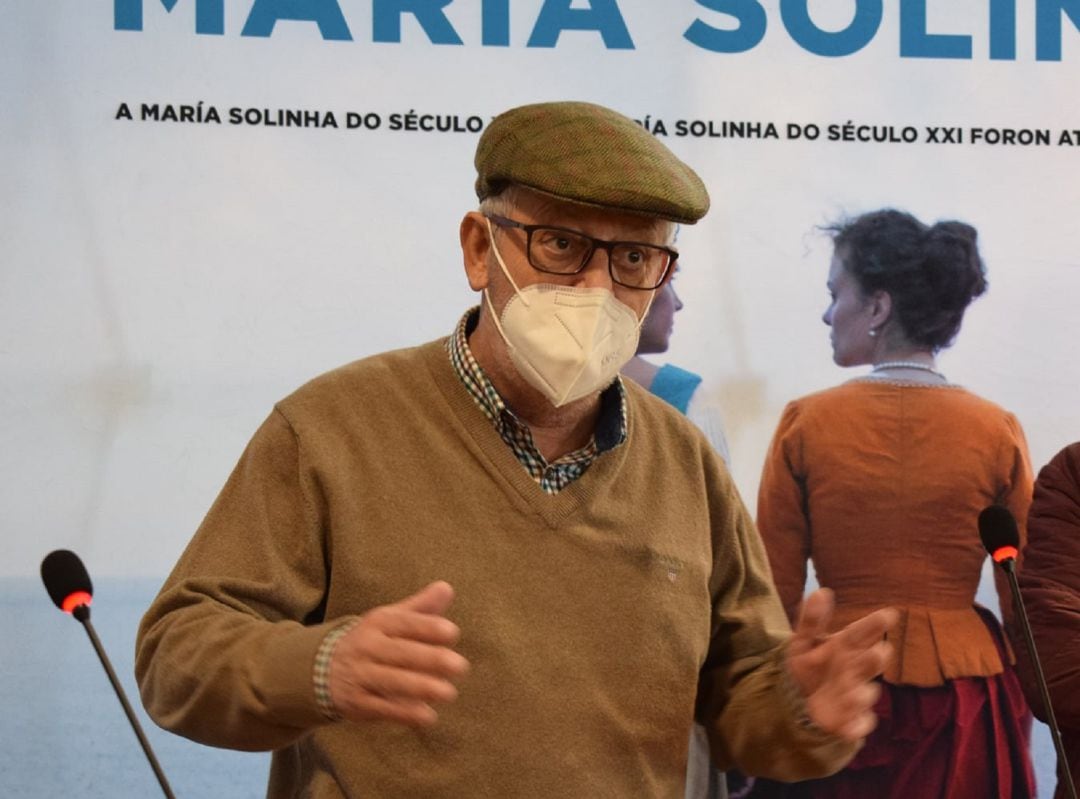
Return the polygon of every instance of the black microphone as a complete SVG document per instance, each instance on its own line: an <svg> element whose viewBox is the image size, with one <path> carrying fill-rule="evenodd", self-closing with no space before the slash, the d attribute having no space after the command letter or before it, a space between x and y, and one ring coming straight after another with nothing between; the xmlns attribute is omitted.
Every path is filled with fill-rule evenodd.
<svg viewBox="0 0 1080 799"><path fill-rule="evenodd" d="M1016 521L1012 514L1006 507L999 505L990 505L980 512L978 519L979 534L984 547L995 561L1007 572L1012 573L1015 569L1015 560L1019 554L1019 534ZM1019 591L1014 595L1019 598Z"/></svg>
<svg viewBox="0 0 1080 799"><path fill-rule="evenodd" d="M1016 520L1006 507L999 505L990 505L980 512L978 519L979 534L984 547L995 561L1007 574L1014 601L1032 663L1055 749L1068 796L1072 799L1078 799L1051 702L1048 689L1017 580L1015 567L1019 544L1019 534Z"/></svg>
<svg viewBox="0 0 1080 799"><path fill-rule="evenodd" d="M84 627L103 666L128 719L167 799L175 799L173 792L128 701L120 683L90 621L90 607L93 592L91 580L84 565L79 557L69 550L56 550L46 555L41 565L41 575L49 596L57 607L76 618Z"/></svg>

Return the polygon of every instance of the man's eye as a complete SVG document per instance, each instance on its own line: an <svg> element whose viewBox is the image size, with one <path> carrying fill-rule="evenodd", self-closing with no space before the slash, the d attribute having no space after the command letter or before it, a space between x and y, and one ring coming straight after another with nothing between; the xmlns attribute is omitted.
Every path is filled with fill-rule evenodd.
<svg viewBox="0 0 1080 799"><path fill-rule="evenodd" d="M545 234L539 238L539 243L545 247L556 249L568 249L571 245L571 241L566 237L553 234Z"/></svg>

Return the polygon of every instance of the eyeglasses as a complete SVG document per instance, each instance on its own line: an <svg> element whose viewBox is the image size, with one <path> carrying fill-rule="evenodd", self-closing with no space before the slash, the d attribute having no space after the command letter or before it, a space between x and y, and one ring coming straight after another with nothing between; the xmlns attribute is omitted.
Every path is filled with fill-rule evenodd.
<svg viewBox="0 0 1080 799"><path fill-rule="evenodd" d="M601 248L607 252L609 273L614 283L631 289L653 290L662 285L678 256L677 252L669 248L643 242L607 241L594 238L582 232L560 227L525 224L499 215L489 215L488 219L500 227L524 230L527 236L526 249L529 265L541 272L565 275L572 275L582 272L596 250Z"/></svg>

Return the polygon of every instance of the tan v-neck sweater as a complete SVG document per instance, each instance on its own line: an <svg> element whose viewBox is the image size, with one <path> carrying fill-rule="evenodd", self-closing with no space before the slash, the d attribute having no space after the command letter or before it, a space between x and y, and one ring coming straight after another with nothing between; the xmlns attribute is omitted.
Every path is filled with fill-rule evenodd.
<svg viewBox="0 0 1080 799"><path fill-rule="evenodd" d="M140 627L136 671L145 705L159 724L198 741L241 749L274 749L269 797L682 797L689 729L694 710L713 731L713 753L722 766L735 762L745 771L794 780L833 771L847 761L854 748L796 724L797 708L780 680L779 656L790 630L769 578L762 547L725 468L697 430L674 409L628 383L628 442L600 456L583 476L554 496L545 494L520 465L453 373L441 341L356 362L316 379L277 405L257 433ZM473 664L456 702L441 708L438 725L422 732L385 723L328 723L315 704L312 675L315 652L326 633L348 617L401 599L438 578L457 589L450 617L463 629L460 650Z"/></svg>

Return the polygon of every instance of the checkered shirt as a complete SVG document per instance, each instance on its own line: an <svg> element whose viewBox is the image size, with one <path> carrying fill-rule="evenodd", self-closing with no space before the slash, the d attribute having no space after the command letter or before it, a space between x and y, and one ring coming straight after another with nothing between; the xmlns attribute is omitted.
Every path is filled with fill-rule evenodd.
<svg viewBox="0 0 1080 799"><path fill-rule="evenodd" d="M583 474L598 455L622 444L627 436L627 415L625 391L619 378L601 393L601 411L596 431L587 445L548 463L536 447L529 427L508 408L471 353L467 338L478 322L479 308L473 308L464 315L446 344L454 370L474 400L525 469L547 494L555 494Z"/></svg>

